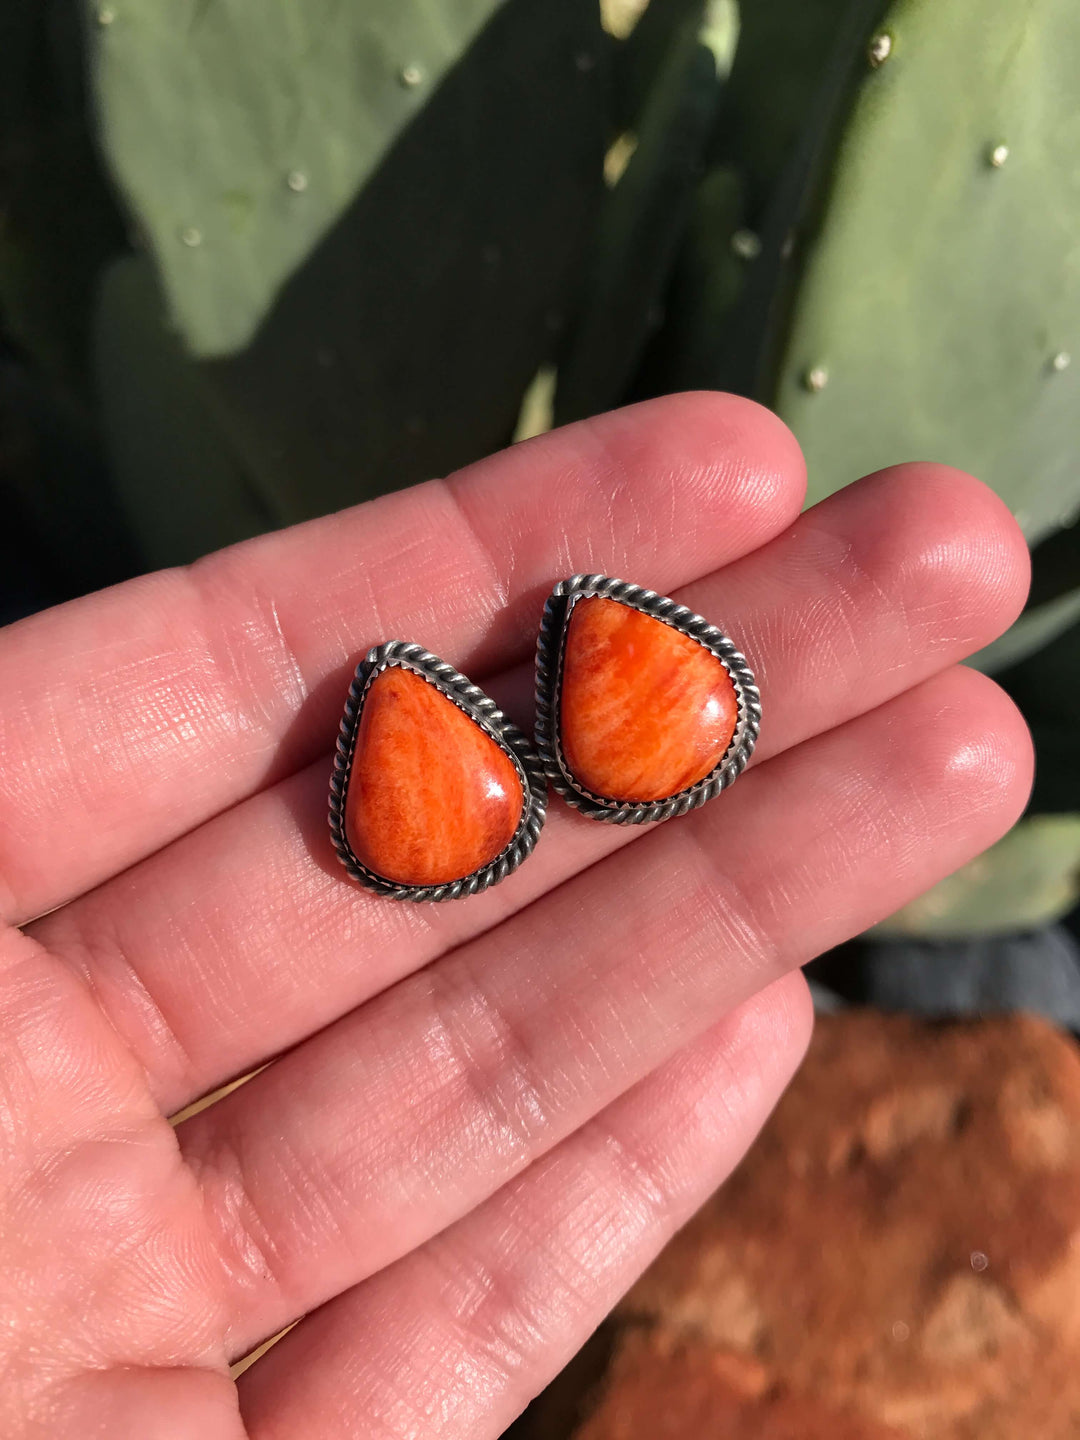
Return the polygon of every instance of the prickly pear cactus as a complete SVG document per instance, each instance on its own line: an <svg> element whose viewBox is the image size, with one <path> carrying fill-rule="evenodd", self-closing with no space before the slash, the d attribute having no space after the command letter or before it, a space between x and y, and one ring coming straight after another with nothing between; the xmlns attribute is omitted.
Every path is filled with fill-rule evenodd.
<svg viewBox="0 0 1080 1440"><path fill-rule="evenodd" d="M0 8L0 309L5 331L69 392L81 391L91 298L102 266L124 247L124 230L101 172L87 121L87 106L82 81L81 35L77 15L63 0L6 0Z"/></svg>
<svg viewBox="0 0 1080 1440"><path fill-rule="evenodd" d="M707 385L768 398L763 371L775 345L800 273L791 263L793 238L829 169L839 128L850 107L853 91L866 69L865 58L884 0L760 0L743 8L738 46L694 211L672 285L665 325L656 337L637 384L639 395Z"/></svg>
<svg viewBox="0 0 1080 1440"><path fill-rule="evenodd" d="M397 0L388 4L340 4L338 0L269 0L256 4L234 0L92 0L89 16L95 31L94 71L105 154L159 267L171 312L194 355L234 352L250 338L283 283L335 222L498 7L500 0Z"/></svg>
<svg viewBox="0 0 1080 1440"><path fill-rule="evenodd" d="M199 434L219 429L227 455L215 473L246 475L276 526L322 513L455 468L509 442L527 384L560 342L572 310L595 213L602 199L608 92L607 51L598 10L577 0L406 0L390 5L244 0L179 0L168 12L147 0L110 0L109 23L97 28L97 94L107 150L164 292L164 308L197 372L194 383L162 389L159 413L140 421L139 454L156 433L180 433L197 398L213 412ZM115 325L122 313L116 288L100 302L119 307L99 320L99 388L108 413L119 414L104 367L117 348L156 334L149 326ZM242 494L212 504L206 539L221 544L223 521L236 521L235 539L248 526L249 496ZM136 507L136 524L155 555L162 532L146 507ZM192 526L175 530L194 542Z"/></svg>
<svg viewBox="0 0 1080 1440"><path fill-rule="evenodd" d="M1000 934L1036 928L1060 919L1080 901L1080 815L1041 815L1023 821L992 848L912 902L869 933L885 937L952 938Z"/></svg>
<svg viewBox="0 0 1080 1440"><path fill-rule="evenodd" d="M648 74L632 47L622 70L629 73L623 88L628 122L634 127L623 136L634 148L625 170L615 181L599 218L591 261L582 290L581 303L559 373L554 422L565 423L618 405L634 374L651 330L661 322L663 294L694 202L694 192L722 88L731 67L738 35L738 11L734 0L655 0L639 24L645 32L659 27L655 17L673 13L669 34L647 36L661 50ZM633 47L643 33L639 28L629 43Z"/></svg>
<svg viewBox="0 0 1080 1440"><path fill-rule="evenodd" d="M740 177L744 207L710 235L691 235L673 295L681 317L646 369L646 389L709 383L753 393L789 421L808 455L811 503L865 472L902 458L933 457L972 470L1006 497L1033 542L1074 516L1080 499L1075 461L1080 421L1080 115L1075 96L1080 63L1080 9L1070 0L891 0L761 0L744 14L743 32L717 134L712 171ZM733 247L743 260L741 283L722 318L710 309L699 275L730 270Z"/></svg>
<svg viewBox="0 0 1080 1440"><path fill-rule="evenodd" d="M1080 9L1070 0L982 0L898 0L881 19L836 155L816 227L797 243L791 263L802 271L780 362L771 383L773 400L799 436L808 455L814 498L896 457L930 456L973 470L1007 498L1033 541L1070 517L1077 507L1076 452L1080 426L1080 323L1080 109L1075 102L1080 60Z"/></svg>
<svg viewBox="0 0 1080 1440"><path fill-rule="evenodd" d="M165 324L161 295L148 257L131 255L115 260L101 276L92 347L99 397L99 421L108 446L113 484L140 544L143 563L154 568L183 563L199 554L270 529L282 522L269 497L261 494L261 477L244 471L214 414L202 375L185 354L179 335Z"/></svg>

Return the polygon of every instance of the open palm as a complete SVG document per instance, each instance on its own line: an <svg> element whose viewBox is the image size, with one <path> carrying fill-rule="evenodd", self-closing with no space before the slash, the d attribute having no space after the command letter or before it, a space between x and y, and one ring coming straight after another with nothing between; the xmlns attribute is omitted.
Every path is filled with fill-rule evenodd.
<svg viewBox="0 0 1080 1440"><path fill-rule="evenodd" d="M1026 592L1027 550L1006 508L978 482L941 466L907 465L867 478L802 516L803 461L784 426L750 402L701 394L650 402L521 445L461 473L40 614L0 633L0 911L10 927L0 932L0 1433L57 1440L342 1440L346 1437L493 1438L570 1355L666 1239L739 1160L801 1057L812 1019L798 965L887 914L996 839L1020 813L1030 784L1030 748L1021 718L991 681L955 664L1010 623ZM761 684L765 722L750 774L712 805L661 827L598 826L554 801L535 856L496 890L442 906L395 904L351 885L335 860L325 821L329 757L348 678L359 654L384 639L417 640L466 672L529 728L532 652L542 601L555 580L581 570L620 575L676 597L724 627L751 659ZM273 1058L274 1063L220 1102L173 1128L165 1116ZM233 1386L228 1364L299 1316L305 1318Z"/></svg>

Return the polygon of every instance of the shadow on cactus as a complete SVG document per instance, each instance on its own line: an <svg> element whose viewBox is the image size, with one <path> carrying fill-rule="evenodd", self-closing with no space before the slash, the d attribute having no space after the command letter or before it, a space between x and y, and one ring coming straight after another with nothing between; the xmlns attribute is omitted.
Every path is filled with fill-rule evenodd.
<svg viewBox="0 0 1080 1440"><path fill-rule="evenodd" d="M188 557L160 549L169 529L159 520L184 505L185 475L174 463L152 467L154 449L170 454L177 431L201 426L222 452L216 482L238 492L227 511L239 522L237 532L303 519L448 470L509 443L526 384L553 351L577 297L582 258L601 193L607 95L606 49L597 14L573 0L508 0L437 78L419 63L407 86L400 76L431 38L422 33L381 59L396 96L408 90L409 122L397 126L364 183L278 287L249 340L231 352L183 360L181 344L207 349L201 314L214 286L191 275L199 294L188 300L175 267L167 269L180 336L121 315L124 286L105 287L98 327L101 398L132 495L150 467L171 475L171 494L158 489L150 501L158 521L133 502L156 563ZM282 149L273 179L283 206L318 206L319 172L295 146ZM173 357L165 368L189 370L188 379L130 404L123 385L141 386L147 345ZM195 223L201 213L173 200L178 226L153 231L154 256L194 238L179 223L181 208ZM199 243L188 247L204 270L215 265L215 228L199 224ZM219 77L215 103L226 109L244 79ZM222 504L206 499L213 545L223 543ZM141 416L145 434L135 447L127 438ZM230 250L217 284L240 263ZM291 194L287 180L303 173L304 190ZM404 8L431 27L423 5ZM182 408L183 422L167 413L174 397ZM272 75L257 76L259 90L273 89ZM189 550L198 542L188 525L182 537ZM371 19L356 20L374 45ZM248 23L266 25L256 5ZM102 83L107 87L116 67L105 66ZM360 67L364 74L376 63L372 52Z"/></svg>

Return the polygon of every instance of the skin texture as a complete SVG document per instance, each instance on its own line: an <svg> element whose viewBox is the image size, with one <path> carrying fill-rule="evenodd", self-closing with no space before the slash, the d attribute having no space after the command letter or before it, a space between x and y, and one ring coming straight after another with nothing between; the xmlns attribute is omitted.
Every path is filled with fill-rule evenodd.
<svg viewBox="0 0 1080 1440"><path fill-rule="evenodd" d="M994 683L956 663L1011 623L1027 589L1027 550L1005 506L969 476L923 463L879 473L799 517L804 475L797 447L775 417L745 401L702 394L651 402L528 442L462 473L29 618L0 635L0 1127L0 1433L7 1437L239 1440L492 1440L568 1357L667 1238L739 1160L800 1059L812 1019L797 967L822 949L871 924L994 841L1024 808L1032 769L1026 727ZM554 580L576 571L624 574L720 621L752 661L762 686L765 726L748 775L714 804L663 827L603 827L554 804L534 857L501 886L457 905L397 906L348 884L333 856L324 821L330 753L349 675L360 653L391 635L413 636L482 684L519 724L530 722L531 653L543 600ZM164 1118L219 1083L274 1061L221 1102L174 1127ZM264 1337L306 1316L233 1386L227 1367Z"/></svg>
<svg viewBox="0 0 1080 1440"><path fill-rule="evenodd" d="M604 597L587 597L574 604L568 627L561 674L560 743L565 759L578 782L598 797L631 801L651 801L669 797L705 778L722 759L734 734L738 714L734 686L724 665L696 640L659 621Z"/></svg>
<svg viewBox="0 0 1080 1440"><path fill-rule="evenodd" d="M377 675L366 689L346 799L345 826L355 856L369 869L387 879L410 885L436 885L463 877L493 861L513 839L525 800L517 770L509 756L478 726L433 685L411 671L394 666Z"/></svg>

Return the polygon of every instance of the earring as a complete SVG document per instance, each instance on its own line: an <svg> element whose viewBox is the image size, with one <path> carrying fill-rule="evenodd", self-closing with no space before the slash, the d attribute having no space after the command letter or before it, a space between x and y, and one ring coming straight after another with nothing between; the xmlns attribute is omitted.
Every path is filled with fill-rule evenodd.
<svg viewBox="0 0 1080 1440"><path fill-rule="evenodd" d="M337 855L351 876L378 894L402 900L439 901L474 894L503 879L530 855L544 822L547 790L543 770L528 741L483 692L452 667L416 644L392 640L370 650L357 668L345 706L330 787L330 828Z"/></svg>
<svg viewBox="0 0 1080 1440"><path fill-rule="evenodd" d="M636 585L599 575L577 575L556 585L545 606L538 642L536 746L553 789L589 818L616 823L642 823L678 816L705 803L733 782L747 765L761 725L760 695L747 662L727 635L687 608Z"/></svg>

